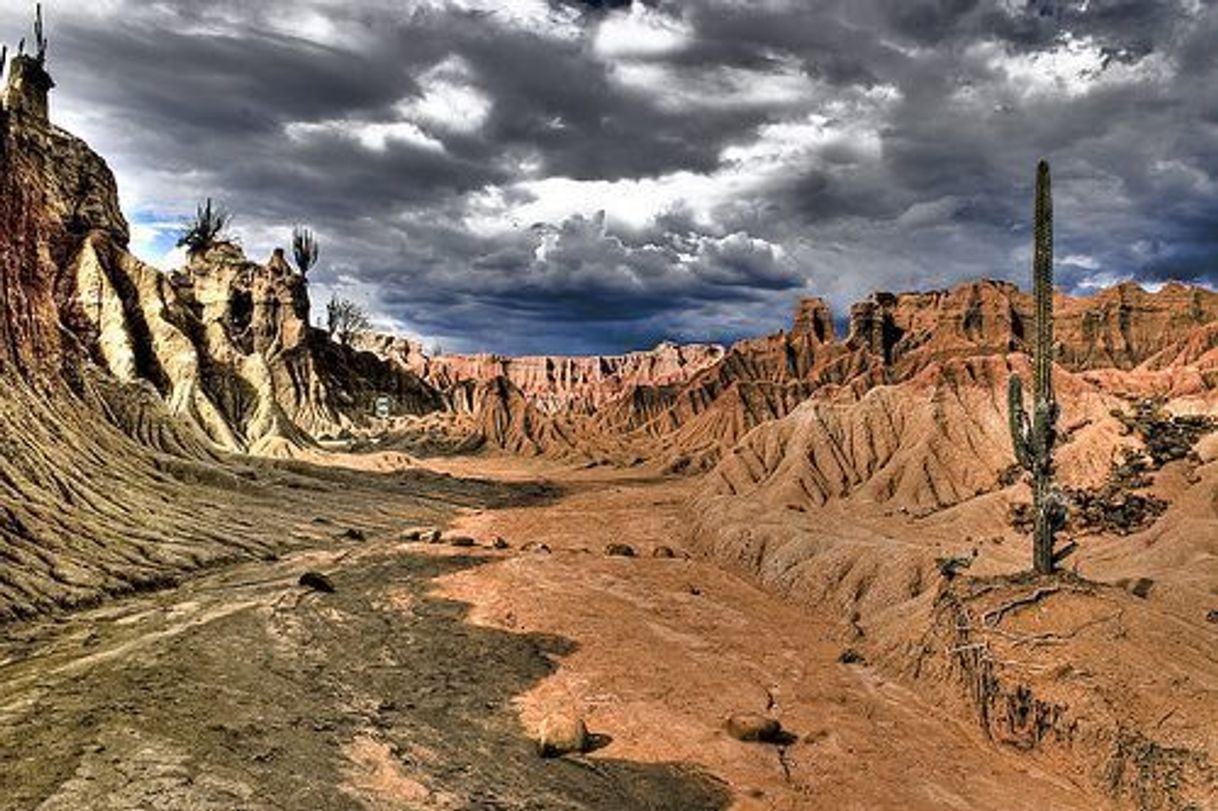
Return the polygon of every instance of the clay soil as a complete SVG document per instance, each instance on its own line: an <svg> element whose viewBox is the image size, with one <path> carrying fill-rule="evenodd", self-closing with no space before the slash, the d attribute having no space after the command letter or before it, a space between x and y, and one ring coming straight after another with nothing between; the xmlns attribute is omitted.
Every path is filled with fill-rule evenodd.
<svg viewBox="0 0 1218 811"><path fill-rule="evenodd" d="M1107 807L1099 796L983 739L982 732L861 663L841 664L842 645L800 610L682 551L680 508L692 483L619 471L571 471L515 460L438 461L456 484L474 473L502 481L483 505L467 497L452 514L454 529L479 539L475 549L403 542L396 527L374 522L362 542L335 538L335 527L303 515L295 535L313 540L280 559L238 564L191 579L172 590L126 598L86 612L0 628L0 808L7 809L685 809L1091 809ZM582 713L598 747L584 756L540 759L532 739L542 717L553 711ZM736 712L769 712L791 733L783 746L735 741L723 731L725 717ZM334 594L307 592L296 581L309 568L331 576ZM630 544L635 558L604 556L608 543ZM652 557L659 546L673 547L675 558ZM511 548L489 549L494 536L502 536ZM342 518L358 513L357 505L345 504Z"/></svg>

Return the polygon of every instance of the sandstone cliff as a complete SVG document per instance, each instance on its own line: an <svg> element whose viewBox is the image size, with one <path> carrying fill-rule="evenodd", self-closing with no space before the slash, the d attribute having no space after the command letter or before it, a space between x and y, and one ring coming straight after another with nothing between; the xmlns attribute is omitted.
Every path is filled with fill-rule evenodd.
<svg viewBox="0 0 1218 811"><path fill-rule="evenodd" d="M165 274L132 257L113 175L99 155L49 121L47 95L53 84L40 59L22 55L11 61L0 111L0 620L94 602L104 595L163 585L180 572L239 556L268 553L291 539L282 529L297 514L342 488L298 472L230 458L226 451L290 454L312 443L311 434L365 421L373 396L391 392L404 413L440 408L443 400L428 385L372 356L338 346L308 325L307 287L278 255L266 265L251 264L233 246L221 245L178 273Z"/></svg>
<svg viewBox="0 0 1218 811"><path fill-rule="evenodd" d="M1009 283L981 281L929 293L878 293L851 308L848 335L836 337L832 312L821 298L799 301L791 330L738 342L729 348L663 345L652 352L597 358L466 356L427 357L416 344L388 339L368 339L375 350L445 392L453 414L477 415L473 421L449 420L460 446L482 445L564 459L606 460L620 463L649 459L672 471L699 472L710 468L752 429L784 417L811 397L840 397L839 388L856 399L876 387L917 379L924 371L954 360L1025 353L1031 315L1031 298ZM1172 283L1152 294L1128 283L1089 297L1058 296L1057 317L1059 364L1065 370L1087 374L1094 385L1125 386L1125 379L1110 374L1139 367L1175 371L1155 379L1176 395L1213 386L1218 293Z"/></svg>

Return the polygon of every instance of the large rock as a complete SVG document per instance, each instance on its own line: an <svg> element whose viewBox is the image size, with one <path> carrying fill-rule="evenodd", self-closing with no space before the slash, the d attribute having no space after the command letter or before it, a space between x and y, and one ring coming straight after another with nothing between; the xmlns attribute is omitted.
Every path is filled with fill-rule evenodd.
<svg viewBox="0 0 1218 811"><path fill-rule="evenodd" d="M540 724L537 743L540 756L548 758L585 752L589 745L589 737L585 723L578 713L573 710L568 709L553 712L546 716Z"/></svg>
<svg viewBox="0 0 1218 811"><path fill-rule="evenodd" d="M779 743L784 736L782 726L778 720L764 715L753 713L739 713L730 716L725 723L725 728L729 735L737 740L746 742Z"/></svg>

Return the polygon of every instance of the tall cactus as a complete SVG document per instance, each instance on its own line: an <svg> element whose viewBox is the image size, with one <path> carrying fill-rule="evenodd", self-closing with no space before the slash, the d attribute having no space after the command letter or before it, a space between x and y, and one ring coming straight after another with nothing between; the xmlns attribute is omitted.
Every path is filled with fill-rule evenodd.
<svg viewBox="0 0 1218 811"><path fill-rule="evenodd" d="M36 10L34 28L36 47L36 58L40 65L45 63L48 42L45 36L42 11L42 3L37 3Z"/></svg>
<svg viewBox="0 0 1218 811"><path fill-rule="evenodd" d="M1052 388L1053 342L1053 254L1052 205L1049 164L1042 160L1038 165L1036 187L1033 267L1035 310L1035 336L1033 350L1034 380L1034 406L1031 424L1024 408L1023 386L1019 377L1013 374L1009 381L1008 399L1011 434L1016 457L1020 465L1031 473L1033 480L1034 535L1033 540L1033 569L1047 575L1070 550L1066 548L1055 554L1054 534L1064 521L1064 505L1052 482L1053 466L1052 453L1056 438L1056 422L1059 410Z"/></svg>

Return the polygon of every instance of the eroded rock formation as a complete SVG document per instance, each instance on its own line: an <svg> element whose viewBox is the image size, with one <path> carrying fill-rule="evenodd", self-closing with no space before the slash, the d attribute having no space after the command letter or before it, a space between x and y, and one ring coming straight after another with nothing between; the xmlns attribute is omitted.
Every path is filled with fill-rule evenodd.
<svg viewBox="0 0 1218 811"><path fill-rule="evenodd" d="M362 420L375 394L393 393L401 410L419 412L442 406L442 398L416 378L372 356L344 349L308 326L307 288L277 255L266 266L249 263L233 246L219 245L179 273L165 274L132 257L113 175L99 155L48 120L47 93L53 84L40 58L20 56L11 61L0 111L0 620L95 602L103 595L162 585L180 572L243 555L263 554L289 540L281 528L294 512L328 500L332 485L282 470L230 459L226 451L288 454L312 443L311 434Z"/></svg>

